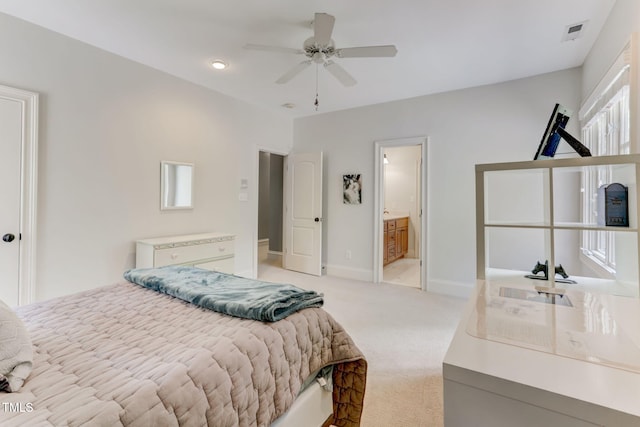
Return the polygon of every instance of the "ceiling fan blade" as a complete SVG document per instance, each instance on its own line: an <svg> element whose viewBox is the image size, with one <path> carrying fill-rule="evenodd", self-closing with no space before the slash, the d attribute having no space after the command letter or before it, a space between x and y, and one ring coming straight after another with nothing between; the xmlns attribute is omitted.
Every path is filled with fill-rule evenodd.
<svg viewBox="0 0 640 427"><path fill-rule="evenodd" d="M300 63L283 75L275 82L281 84L287 83L289 81L304 70L311 65L312 61L311 60L307 60Z"/></svg>
<svg viewBox="0 0 640 427"><path fill-rule="evenodd" d="M342 67L333 61L329 59L324 65L325 68L339 81L345 86L353 86L357 83L355 79Z"/></svg>
<svg viewBox="0 0 640 427"><path fill-rule="evenodd" d="M284 53L301 54L305 52L300 49L291 48L285 47L274 46L255 44L245 44L243 48L250 50L254 50L267 51Z"/></svg>
<svg viewBox="0 0 640 427"><path fill-rule="evenodd" d="M324 13L315 13L314 20L314 38L317 45L321 46L325 46L329 44L331 40L331 37L335 21L335 17L331 15Z"/></svg>
<svg viewBox="0 0 640 427"><path fill-rule="evenodd" d="M397 53L397 48L393 45L385 45L381 46L368 46L336 49L336 56L341 58L360 57L394 57Z"/></svg>

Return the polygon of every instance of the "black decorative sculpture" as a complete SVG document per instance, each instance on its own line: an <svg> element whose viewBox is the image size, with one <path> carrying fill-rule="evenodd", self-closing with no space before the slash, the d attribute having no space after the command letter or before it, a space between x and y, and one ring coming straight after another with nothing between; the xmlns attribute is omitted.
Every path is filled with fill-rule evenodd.
<svg viewBox="0 0 640 427"><path fill-rule="evenodd" d="M537 261L535 266L532 271L532 275L526 275L525 277L533 279L544 280L549 280L548 274L549 270L548 261L543 264ZM555 279L556 282L563 283L576 284L577 282L573 280L569 279L568 280L569 276L566 272L561 264L554 268L554 275L560 275L563 279ZM539 275L540 271L544 274Z"/></svg>

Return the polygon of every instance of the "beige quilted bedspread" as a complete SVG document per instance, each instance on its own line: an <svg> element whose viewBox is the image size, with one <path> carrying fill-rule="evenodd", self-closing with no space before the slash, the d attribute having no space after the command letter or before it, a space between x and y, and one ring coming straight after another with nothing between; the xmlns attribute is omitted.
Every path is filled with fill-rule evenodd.
<svg viewBox="0 0 640 427"><path fill-rule="evenodd" d="M326 311L316 308L303 310L275 323L265 323L222 315L129 283L123 283L20 308L17 313L25 320L34 345L34 369L18 393L0 393L0 425L7 426L200 426L268 426L290 407L304 380L312 372L324 366L337 363L334 369L334 424L338 426L359 426L366 375L366 361L347 333Z"/></svg>

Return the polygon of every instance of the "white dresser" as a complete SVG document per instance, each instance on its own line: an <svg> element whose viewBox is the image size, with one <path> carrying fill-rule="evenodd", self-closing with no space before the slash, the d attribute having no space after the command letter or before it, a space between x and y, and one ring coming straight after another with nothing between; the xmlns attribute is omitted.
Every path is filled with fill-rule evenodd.
<svg viewBox="0 0 640 427"><path fill-rule="evenodd" d="M235 236L231 234L213 232L209 233L164 237L139 240L136 243L136 268L160 267L170 265L189 265L230 274L234 274L234 242Z"/></svg>

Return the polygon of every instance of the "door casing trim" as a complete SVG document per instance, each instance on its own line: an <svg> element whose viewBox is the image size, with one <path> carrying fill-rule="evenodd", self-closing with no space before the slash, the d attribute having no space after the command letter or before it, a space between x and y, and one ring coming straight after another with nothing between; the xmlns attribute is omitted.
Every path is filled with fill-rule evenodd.
<svg viewBox="0 0 640 427"><path fill-rule="evenodd" d="M18 305L24 305L34 302L36 290L36 260L37 198L38 124L39 94L34 92L0 85L0 98L11 100L21 104L22 115L21 167L20 188L21 197L20 208L20 223L19 281Z"/></svg>

